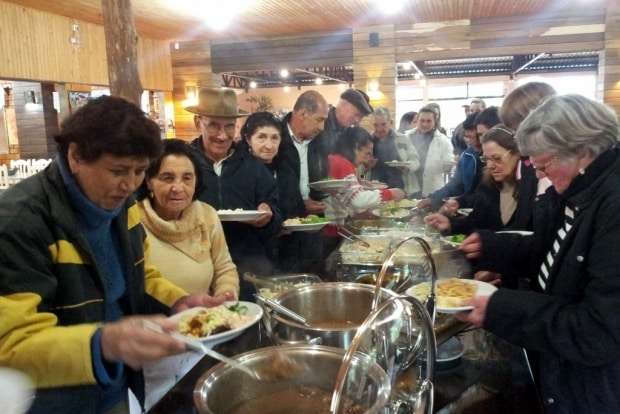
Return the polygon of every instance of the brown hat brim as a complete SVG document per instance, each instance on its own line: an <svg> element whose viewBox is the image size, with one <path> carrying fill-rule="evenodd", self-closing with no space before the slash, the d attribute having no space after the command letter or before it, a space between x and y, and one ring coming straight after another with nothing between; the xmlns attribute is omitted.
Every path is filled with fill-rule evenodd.
<svg viewBox="0 0 620 414"><path fill-rule="evenodd" d="M245 117L251 115L247 112L242 110L238 110L236 114L226 114L210 113L210 111L206 111L205 109L198 106L188 106L183 109L187 111L197 115L212 117L225 118L236 118Z"/></svg>

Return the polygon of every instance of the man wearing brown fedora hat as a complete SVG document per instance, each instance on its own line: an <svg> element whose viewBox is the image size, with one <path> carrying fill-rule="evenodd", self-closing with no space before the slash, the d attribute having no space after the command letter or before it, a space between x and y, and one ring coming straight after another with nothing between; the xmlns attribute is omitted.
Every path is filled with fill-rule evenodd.
<svg viewBox="0 0 620 414"><path fill-rule="evenodd" d="M201 163L206 185L204 190L198 195L198 199L211 205L216 209L232 209L257 210L265 212L260 219L247 222L224 222L223 226L230 253L240 273L247 271L260 274L271 274L272 266L268 259L265 242L279 233L281 229L282 218L277 208L277 186L273 177L264 165L245 151L236 151L233 141L236 130L236 120L249 114L239 109L235 92L231 89L202 88L199 92L198 104L184 109L194 114L194 122L201 135L190 143L201 155ZM240 297L245 300L251 299L252 289L242 281Z"/></svg>

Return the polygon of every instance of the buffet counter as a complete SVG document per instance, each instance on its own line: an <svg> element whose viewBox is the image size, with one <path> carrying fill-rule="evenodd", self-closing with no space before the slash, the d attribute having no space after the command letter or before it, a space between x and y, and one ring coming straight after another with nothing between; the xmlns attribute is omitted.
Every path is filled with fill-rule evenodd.
<svg viewBox="0 0 620 414"><path fill-rule="evenodd" d="M435 402L434 411L443 414L456 413L501 414L522 413L534 414L543 412L522 349L513 346L487 332L479 330L473 330L458 335L459 339L464 346L464 353L460 360L454 362L447 368L437 367L434 380L435 388ZM148 412L154 414L175 414L196 413L193 401L193 391L199 377L218 362L205 356ZM234 340L218 345L214 349L228 356L232 356L257 348L272 345L260 323L250 328Z"/></svg>

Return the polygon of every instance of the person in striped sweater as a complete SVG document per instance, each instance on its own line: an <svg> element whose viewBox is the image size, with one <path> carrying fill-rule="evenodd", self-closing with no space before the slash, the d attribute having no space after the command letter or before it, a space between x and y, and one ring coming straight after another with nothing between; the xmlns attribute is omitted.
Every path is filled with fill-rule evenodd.
<svg viewBox="0 0 620 414"><path fill-rule="evenodd" d="M529 158L539 178L547 177L553 185L536 202L533 219L534 235L504 235L498 239L483 231L469 235L461 248L469 258L475 258L482 267L501 273L529 275L535 283L532 290L500 289L490 296L473 298L473 311L458 315L460 319L487 330L527 350L529 355L535 357L540 390L547 413L620 413L620 333L620 254L620 150L618 146L620 125L616 114L607 106L578 95L566 95L549 98L528 116L519 127L516 137L521 153Z"/></svg>

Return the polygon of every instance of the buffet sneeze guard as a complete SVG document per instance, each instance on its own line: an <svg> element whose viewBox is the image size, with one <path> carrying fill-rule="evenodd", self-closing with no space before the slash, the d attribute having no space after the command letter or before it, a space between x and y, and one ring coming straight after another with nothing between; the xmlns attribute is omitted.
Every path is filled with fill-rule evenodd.
<svg viewBox="0 0 620 414"><path fill-rule="evenodd" d="M336 379L330 409L332 414L342 413L343 395L350 395L364 392L365 383L355 383L350 379L359 377L355 371L363 368L351 364L355 355L368 355L370 361L379 364L392 380L391 400L382 412L391 413L433 413L433 378L436 353L436 342L433 324L435 309L434 290L437 274L431 248L425 240L416 236L410 236L397 243L382 265L376 284L372 307L372 312L359 328L346 353ZM381 296L382 284L388 269L393 265L393 261L400 247L411 241L418 243L430 264L431 290L426 306L414 298L406 296L392 297L385 301ZM396 382L403 383L402 375L409 376L404 381L410 386L402 391L397 387ZM402 290L411 281L403 280L394 290ZM415 366L420 369L411 369Z"/></svg>

